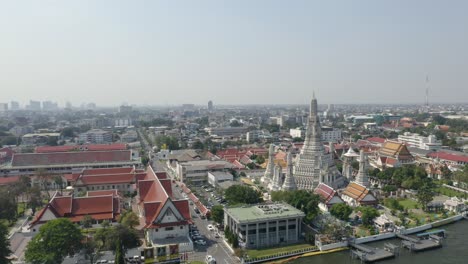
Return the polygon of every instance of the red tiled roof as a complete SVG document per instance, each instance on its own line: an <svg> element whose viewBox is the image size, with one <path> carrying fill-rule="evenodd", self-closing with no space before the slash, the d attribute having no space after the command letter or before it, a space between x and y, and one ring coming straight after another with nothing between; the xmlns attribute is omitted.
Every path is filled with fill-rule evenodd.
<svg viewBox="0 0 468 264"><path fill-rule="evenodd" d="M101 196L81 197L73 199L72 210L72 215L90 215L104 213L114 213L113 204L113 195L107 195L105 196Z"/></svg>
<svg viewBox="0 0 468 264"><path fill-rule="evenodd" d="M314 189L314 193L319 195L322 201L324 201L324 203L328 203L336 194L336 192L334 189L327 185L323 183L321 183Z"/></svg>
<svg viewBox="0 0 468 264"><path fill-rule="evenodd" d="M442 160L446 160L456 162L463 162L468 163L468 156L462 155L458 155L445 152L441 151L437 151L439 152L432 152L427 155L428 157L437 158L437 157Z"/></svg>
<svg viewBox="0 0 468 264"><path fill-rule="evenodd" d="M158 173L160 174L154 172L150 165L147 169L146 179L138 182L138 187L140 199L144 211L145 219L145 228L153 228L158 227L153 223L161 213L162 208L164 208L166 203L172 203L184 218L184 222L190 221L190 213L188 209L188 200L172 201L171 197L172 195L172 184L171 179L166 179L167 175L164 173ZM177 224L176 223L168 223L164 225L172 226ZM163 177L165 179L160 179L159 177Z"/></svg>
<svg viewBox="0 0 468 264"><path fill-rule="evenodd" d="M77 146L71 145L65 145L61 146L39 146L35 148L35 152L38 153L43 153L60 152L67 152L72 151L77 149Z"/></svg>
<svg viewBox="0 0 468 264"><path fill-rule="evenodd" d="M59 196L57 192L49 203L39 212L31 223L33 225L41 221L42 216L47 209L50 209L56 217L67 217L73 222L80 222L86 214L97 220L101 220L105 219L114 220L117 215L120 214L120 202L118 197L113 194L117 194L116 190L109 190L107 195L99 195L98 192L89 192L87 197Z"/></svg>
<svg viewBox="0 0 468 264"><path fill-rule="evenodd" d="M122 168L105 168L87 169L83 169L82 174L85 175L97 175L112 174L116 174L131 173L135 170L134 169L133 167L124 167Z"/></svg>
<svg viewBox="0 0 468 264"><path fill-rule="evenodd" d="M54 197L49 203L56 213L60 216L64 216L67 214L71 214L72 210L72 197L70 196L65 196L63 197Z"/></svg>
<svg viewBox="0 0 468 264"><path fill-rule="evenodd" d="M44 153L63 152L78 151L76 150L87 151L101 151L122 150L126 150L128 145L119 143L114 143L116 144L94 144L78 145L74 145L52 146L40 146L36 147L35 152L38 153Z"/></svg>
<svg viewBox="0 0 468 264"><path fill-rule="evenodd" d="M103 151L81 152L69 152L47 153L28 153L14 154L12 161L12 166L27 166L50 165L82 164L95 163L120 162L131 161L131 151L127 150L122 151Z"/></svg>
<svg viewBox="0 0 468 264"><path fill-rule="evenodd" d="M386 139L378 137L369 137L371 138L367 138L366 140L373 143L378 143L382 144L385 143Z"/></svg>
<svg viewBox="0 0 468 264"><path fill-rule="evenodd" d="M173 197L172 186L171 179L160 179L160 182L162 186L166 192L168 196L172 198Z"/></svg>
<svg viewBox="0 0 468 264"><path fill-rule="evenodd" d="M89 191L87 192L87 196L90 197L95 196L112 195L115 197L119 196L118 193L119 192L115 189L111 190L107 190Z"/></svg>
<svg viewBox="0 0 468 264"><path fill-rule="evenodd" d="M76 181L80 181L85 185L91 185L112 184L127 184L134 183L135 181L135 174L131 173L128 173L124 174L119 174L97 175L83 175Z"/></svg>
<svg viewBox="0 0 468 264"><path fill-rule="evenodd" d="M0 185L5 185L15 183L19 181L20 177L21 176L11 176L7 177L0 177Z"/></svg>

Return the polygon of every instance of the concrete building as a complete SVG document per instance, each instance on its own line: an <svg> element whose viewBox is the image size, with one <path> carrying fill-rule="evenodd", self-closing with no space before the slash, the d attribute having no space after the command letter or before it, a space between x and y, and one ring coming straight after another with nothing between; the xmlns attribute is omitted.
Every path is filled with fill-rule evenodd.
<svg viewBox="0 0 468 264"><path fill-rule="evenodd" d="M90 143L99 144L112 143L112 132L99 129L93 129L79 135L79 142L84 143Z"/></svg>
<svg viewBox="0 0 468 264"><path fill-rule="evenodd" d="M226 228L228 228L238 236L240 240L240 245L246 248L257 248L296 243L300 240L301 232L301 225L302 219L306 216L303 212L287 204L260 204L258 205L224 208L224 223Z"/></svg>
<svg viewBox="0 0 468 264"><path fill-rule="evenodd" d="M254 131L250 131L246 133L246 140L250 143L252 143L256 141L261 137L259 137L260 135L260 131L258 130L252 130Z"/></svg>
<svg viewBox="0 0 468 264"><path fill-rule="evenodd" d="M324 127L326 126L322 127L321 137L322 141L331 142L337 142L342 140L342 130L337 128L329 127ZM302 128L297 128L293 129L290 129L290 133L291 137L296 138L304 138L306 130Z"/></svg>
<svg viewBox="0 0 468 264"><path fill-rule="evenodd" d="M30 102L28 106L27 107L28 110L35 111L40 111L41 109L41 103L40 101L36 101L30 100Z"/></svg>
<svg viewBox="0 0 468 264"><path fill-rule="evenodd" d="M193 160L195 161L181 162L177 162L175 171L178 179L182 182L187 183L189 182L193 184L203 184L207 182L209 172L227 172L231 169L236 168L233 164L223 160L218 160L214 161L208 160Z"/></svg>
<svg viewBox="0 0 468 264"><path fill-rule="evenodd" d="M8 111L8 103L0 103L0 112L4 112Z"/></svg>
<svg viewBox="0 0 468 264"><path fill-rule="evenodd" d="M31 134L26 134L22 136L22 140L21 144L24 145L42 145L47 144L49 139L59 139L60 137L60 133L35 133Z"/></svg>
<svg viewBox="0 0 468 264"><path fill-rule="evenodd" d="M10 104L10 109L13 111L19 110L20 108L20 106L18 102L16 101L11 101Z"/></svg>
<svg viewBox="0 0 468 264"><path fill-rule="evenodd" d="M441 148L442 144L438 141L434 135L430 135L426 137L420 135L416 133L405 132L403 135L399 135L398 137L398 141L403 142L412 147L414 147L427 150L437 150Z"/></svg>
<svg viewBox="0 0 468 264"><path fill-rule="evenodd" d="M322 141L329 142L337 142L342 140L342 130L337 128L323 126L322 129Z"/></svg>
<svg viewBox="0 0 468 264"><path fill-rule="evenodd" d="M301 128L293 128L295 129L290 129L290 133L291 137L296 138L303 138L305 135L305 130Z"/></svg>
<svg viewBox="0 0 468 264"><path fill-rule="evenodd" d="M214 110L213 102L211 101L212 100L208 101L208 111L210 112Z"/></svg>
<svg viewBox="0 0 468 264"><path fill-rule="evenodd" d="M247 130L247 128L243 127L216 127L210 128L212 127L208 128L205 128L205 131L211 136L239 136L246 132Z"/></svg>
<svg viewBox="0 0 468 264"><path fill-rule="evenodd" d="M233 176L231 173L227 172L222 172L219 171L215 172L208 172L208 183L214 187L215 187L220 183L229 181L233 181Z"/></svg>

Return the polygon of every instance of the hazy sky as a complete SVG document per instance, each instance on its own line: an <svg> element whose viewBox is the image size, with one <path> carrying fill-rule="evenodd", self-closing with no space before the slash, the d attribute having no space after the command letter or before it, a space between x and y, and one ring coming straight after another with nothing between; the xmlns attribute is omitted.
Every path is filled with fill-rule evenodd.
<svg viewBox="0 0 468 264"><path fill-rule="evenodd" d="M83 102L95 102L99 105L136 104L176 104L187 103L204 104L211 99L215 104L290 103L307 104L314 89L320 103L423 103L427 76L429 74L430 102L468 102L468 1L391 0L385 1L275 1L271 0L155 1L82 0L72 1L28 1L14 0L0 2L0 102L16 100L23 104L30 99L58 101L62 105L66 100L76 104Z"/></svg>

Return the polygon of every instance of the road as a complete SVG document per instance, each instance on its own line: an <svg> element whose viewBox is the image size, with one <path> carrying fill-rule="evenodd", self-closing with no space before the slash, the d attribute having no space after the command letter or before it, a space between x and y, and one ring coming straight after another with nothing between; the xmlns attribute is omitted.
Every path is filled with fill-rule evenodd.
<svg viewBox="0 0 468 264"><path fill-rule="evenodd" d="M228 264L235 263L240 263L239 259L236 257L234 255L223 240L223 232L219 232L222 237L216 238L215 235L215 231L209 231L207 228L208 225L213 223L205 219L201 219L199 215L195 213L192 205L190 208L193 223L197 226L201 236L203 236L207 243L205 246L197 245L195 243L194 247L195 251L189 254L189 261L204 261L207 254L208 255L212 255L217 261L217 263L224 263ZM173 183L173 191L175 199L184 199L180 190L182 190Z"/></svg>

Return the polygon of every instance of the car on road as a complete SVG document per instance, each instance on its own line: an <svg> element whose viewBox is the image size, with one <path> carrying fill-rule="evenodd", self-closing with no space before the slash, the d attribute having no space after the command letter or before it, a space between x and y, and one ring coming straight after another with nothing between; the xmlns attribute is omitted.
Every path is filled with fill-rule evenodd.
<svg viewBox="0 0 468 264"><path fill-rule="evenodd" d="M206 245L206 241L201 239L197 240L194 242L194 243L198 245Z"/></svg>
<svg viewBox="0 0 468 264"><path fill-rule="evenodd" d="M210 231L214 231L214 229L213 225L209 224L208 226L207 224L207 229Z"/></svg>
<svg viewBox="0 0 468 264"><path fill-rule="evenodd" d="M206 264L216 264L216 261L214 257L210 255L207 255L205 259Z"/></svg>
<svg viewBox="0 0 468 264"><path fill-rule="evenodd" d="M221 237L220 236L219 233L215 233L214 237L217 238Z"/></svg>

